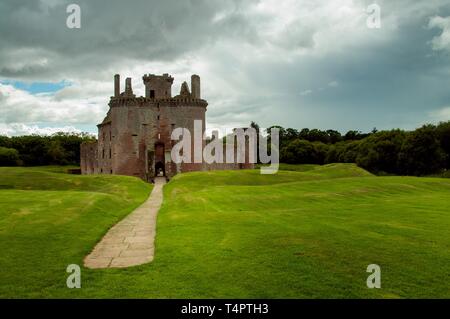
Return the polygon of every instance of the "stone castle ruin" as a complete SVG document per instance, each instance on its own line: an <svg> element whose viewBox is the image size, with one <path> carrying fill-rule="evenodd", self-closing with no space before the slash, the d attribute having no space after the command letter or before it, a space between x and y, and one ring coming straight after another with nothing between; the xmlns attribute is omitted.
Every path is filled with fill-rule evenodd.
<svg viewBox="0 0 450 319"><path fill-rule="evenodd" d="M147 181L152 181L155 176L163 175L169 178L180 172L199 171L219 169L234 169L253 168L253 164L248 160L248 154L243 162L222 163L190 162L176 163L172 161L171 154L172 147L178 142L171 139L171 133L176 128L185 128L194 133L194 121L201 121L203 134L205 129L205 114L208 102L201 98L200 77L196 75L191 75L191 92L186 82L182 83L180 93L172 98L172 86L174 78L167 74L160 75L148 74L142 77L145 87L145 96L137 96L133 93L131 78L125 79L125 91L120 93L120 75L116 74L114 78L114 95L110 99L108 112L102 123L98 124L98 140L81 144L81 174L114 174L135 176ZM202 150L206 142L202 141Z"/></svg>

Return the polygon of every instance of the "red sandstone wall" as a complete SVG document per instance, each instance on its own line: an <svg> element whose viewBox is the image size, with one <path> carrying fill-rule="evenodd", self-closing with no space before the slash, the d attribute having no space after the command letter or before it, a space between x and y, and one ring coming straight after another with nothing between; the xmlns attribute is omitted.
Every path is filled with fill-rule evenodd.
<svg viewBox="0 0 450 319"><path fill-rule="evenodd" d="M96 141L94 142L85 142L80 145L80 163L81 173L85 175L88 174L96 174L98 170L97 162L98 164L97 156L97 152L98 146Z"/></svg>
<svg viewBox="0 0 450 319"><path fill-rule="evenodd" d="M109 122L99 126L98 143L98 173L105 174L113 174L112 162L113 150L113 145L111 127L111 123Z"/></svg>

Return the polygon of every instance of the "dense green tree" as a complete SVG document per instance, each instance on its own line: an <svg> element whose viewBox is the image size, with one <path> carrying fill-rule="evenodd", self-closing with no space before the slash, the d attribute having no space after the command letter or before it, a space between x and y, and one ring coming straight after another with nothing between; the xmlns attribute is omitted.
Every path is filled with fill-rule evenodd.
<svg viewBox="0 0 450 319"><path fill-rule="evenodd" d="M61 165L66 164L69 162L65 159L70 155L66 151L61 144L60 140L56 139L54 139L49 142L47 146L46 155L48 157L48 161L50 164Z"/></svg>
<svg viewBox="0 0 450 319"><path fill-rule="evenodd" d="M445 152L445 167L446 169L450 169L450 121L446 121L448 122L441 122L436 128L437 133L437 137L440 143L441 149L442 147L443 152Z"/></svg>
<svg viewBox="0 0 450 319"><path fill-rule="evenodd" d="M329 137L327 132L326 131L322 131L318 129L313 129L309 131L309 132L307 140L311 142L316 142L329 143Z"/></svg>
<svg viewBox="0 0 450 319"><path fill-rule="evenodd" d="M355 162L360 166L370 171L378 173L386 172L387 173L395 173L397 174L401 172L398 160L400 151L404 142L406 137L406 132L399 130L393 130L389 131L384 131L373 134L361 141L358 152L358 155Z"/></svg>
<svg viewBox="0 0 450 319"><path fill-rule="evenodd" d="M309 138L309 132L310 130L308 128L304 128L300 130L299 135L299 139L308 140Z"/></svg>
<svg viewBox="0 0 450 319"><path fill-rule="evenodd" d="M329 149L330 146L327 144L320 142L313 142L314 154L314 164L318 164L322 165L326 163L325 162Z"/></svg>
<svg viewBox="0 0 450 319"><path fill-rule="evenodd" d="M47 146L51 138L47 136L29 135L31 136L16 136L11 138L11 146L17 150L20 155L20 159L23 161L24 165L32 166L39 165L44 165L48 164L47 151Z"/></svg>
<svg viewBox="0 0 450 319"><path fill-rule="evenodd" d="M334 144L342 140L342 137L341 133L335 130L332 130L330 129L325 132L329 135L328 136L329 143Z"/></svg>
<svg viewBox="0 0 450 319"><path fill-rule="evenodd" d="M306 164L310 163L314 163L314 147L312 143L308 141L296 139L292 141L286 146L281 149L280 160L281 162L292 163Z"/></svg>
<svg viewBox="0 0 450 319"><path fill-rule="evenodd" d="M418 175L432 174L450 168L450 121L435 126L427 125L410 132L400 130L378 131L374 128L370 133L362 133L358 131L348 131L343 137L338 131L313 129L304 128L300 130L278 126L271 126L266 131L269 135L270 143L270 133L273 128L278 128L280 133L280 161L288 163L310 163L319 164L339 162L354 162L372 172L379 173ZM57 133L51 136L40 136L36 135L9 137L0 136L0 165L37 165L60 164L79 164L80 145L83 141L94 140L92 136L88 134ZM250 124L259 133L261 128L255 121Z"/></svg>
<svg viewBox="0 0 450 319"><path fill-rule="evenodd" d="M6 136L0 136L0 147L3 147L10 148L10 138L9 138Z"/></svg>
<svg viewBox="0 0 450 319"><path fill-rule="evenodd" d="M287 128L285 131L285 138L289 141L299 138L299 132L295 129L291 128Z"/></svg>
<svg viewBox="0 0 450 319"><path fill-rule="evenodd" d="M344 135L343 139L347 141L350 140L358 140L359 138L359 136L360 132L355 130L351 130L349 131Z"/></svg>
<svg viewBox="0 0 450 319"><path fill-rule="evenodd" d="M324 164L325 160L328 150L328 145L321 142L310 142L305 140L295 139L289 142L286 146L281 149L280 156L280 161L287 163L317 164Z"/></svg>
<svg viewBox="0 0 450 319"><path fill-rule="evenodd" d="M77 134L73 133L57 133L50 136L29 135L27 136L16 136L12 137L0 136L0 146L5 147L12 148L18 151L19 157L19 163L29 166L55 164L79 164L80 154L80 144L84 141L95 139L91 135L84 133Z"/></svg>
<svg viewBox="0 0 450 319"><path fill-rule="evenodd" d="M354 130L350 130L343 136L337 130L325 130L304 128L300 130L278 126L273 126L268 129L269 134L271 128L276 127L280 129L280 161L290 163L314 163L318 164L340 162L355 162L360 166L372 172L377 173L420 175L435 173L450 168L450 121L441 123L437 126L428 125L411 132L401 130L379 131L374 127L370 133L364 133Z"/></svg>
<svg viewBox="0 0 450 319"><path fill-rule="evenodd" d="M443 165L445 160L445 154L441 148L436 129L436 127L432 125L423 125L425 126L408 133L399 155L399 162L398 164L401 168L403 174L419 176L438 172Z"/></svg>
<svg viewBox="0 0 450 319"><path fill-rule="evenodd" d="M333 144L329 146L329 147L326 155L324 161L325 164L334 163L335 163L339 162L338 157L338 146L337 144Z"/></svg>
<svg viewBox="0 0 450 319"><path fill-rule="evenodd" d="M12 148L8 148L0 146L0 166L14 166L18 165L20 160L19 158L19 154L17 150Z"/></svg>
<svg viewBox="0 0 450 319"><path fill-rule="evenodd" d="M347 142L340 142L335 144L335 146L334 150L328 150L334 152L335 152L335 159L337 159L333 162L351 163L355 163L358 154L358 150L360 143L360 141L349 141ZM327 155L327 159L331 158Z"/></svg>

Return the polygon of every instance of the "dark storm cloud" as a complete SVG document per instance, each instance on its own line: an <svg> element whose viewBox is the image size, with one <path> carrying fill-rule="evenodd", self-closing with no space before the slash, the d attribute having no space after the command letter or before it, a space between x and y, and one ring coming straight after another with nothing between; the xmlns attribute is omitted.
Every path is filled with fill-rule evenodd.
<svg viewBox="0 0 450 319"><path fill-rule="evenodd" d="M0 80L46 82L68 81L73 84L51 96L33 96L10 86L0 85L0 122L33 124L47 122L62 126L68 123L86 123L90 117L93 129L107 109L107 99L112 89L111 76L117 72L133 77L133 85L138 94L142 94L142 83L138 80L143 73L172 73L176 79L176 88L194 72L202 75L202 93L209 102L208 121L213 125L245 125L252 119L264 126L279 124L283 126L370 130L374 126L381 128L399 127L411 128L427 121L445 120L450 106L450 41L447 36L450 32L450 6L446 0L421 2L403 0L379 2L382 14L382 29L370 30L366 25L368 0L311 1L213 1L209 0L173 1L80 1L50 0L30 1L13 0L0 2ZM81 29L66 28L66 7L71 2L81 6ZM62 108L76 109L69 120ZM89 116L95 109L96 116ZM52 114L50 122L46 114Z"/></svg>
<svg viewBox="0 0 450 319"><path fill-rule="evenodd" d="M8 1L0 3L0 24L2 49L0 49L0 76L24 78L28 75L33 78L38 75L51 77L56 74L72 72L76 69L80 72L94 68L101 68L131 60L162 61L171 61L188 52L198 50L224 36L239 37L243 35L255 37L243 16L239 13L241 4L230 2L198 0L194 1L75 1L81 8L81 29L70 29L66 27L66 7L71 1L49 1ZM232 14L216 23L212 22L216 14L230 9ZM45 59L45 63L35 64L34 59L40 60ZM19 59L23 58L29 61L15 61L14 54ZM27 54L20 53L25 50Z"/></svg>
<svg viewBox="0 0 450 319"><path fill-rule="evenodd" d="M358 122L365 122L364 129L369 130L371 125L384 129L396 127L413 128L425 122L439 120L427 117L431 111L450 105L450 76L449 69L450 61L448 52L434 52L430 45L430 39L440 35L440 30L426 28L429 20L428 16L416 16L409 19L398 25L396 32L387 45L373 47L369 45L358 49L335 56L335 60L325 59L320 62L325 74L339 82L339 87L308 95L304 103L313 103L325 114L329 114L334 120L338 118L343 128L360 127ZM325 119L324 124L333 125L332 121ZM448 14L448 11L442 10L441 14ZM440 120L449 120L442 117ZM316 125L321 125L318 120Z"/></svg>

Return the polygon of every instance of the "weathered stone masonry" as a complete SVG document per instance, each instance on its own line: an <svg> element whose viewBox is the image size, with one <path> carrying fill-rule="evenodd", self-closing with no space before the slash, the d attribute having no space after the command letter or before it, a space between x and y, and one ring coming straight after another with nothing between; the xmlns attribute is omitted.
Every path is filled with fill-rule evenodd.
<svg viewBox="0 0 450 319"><path fill-rule="evenodd" d="M114 174L135 176L150 181L161 170L168 178L180 172L219 169L229 169L252 168L253 164L247 162L242 164L234 163L223 164L189 163L176 164L172 162L170 154L172 147L176 142L171 140L171 133L175 128L182 127L194 132L194 120L201 120L205 130L205 114L208 103L201 98L200 79L198 75L191 75L191 93L186 82L182 84L180 94L173 97L171 90L174 78L167 74L160 75L148 74L143 76L145 88L145 97L136 97L133 92L131 78L126 79L124 92L120 93L120 77L117 73L114 77L114 94L111 98L109 104L110 108L102 123L98 124L98 141L81 144L81 168L82 174Z"/></svg>

